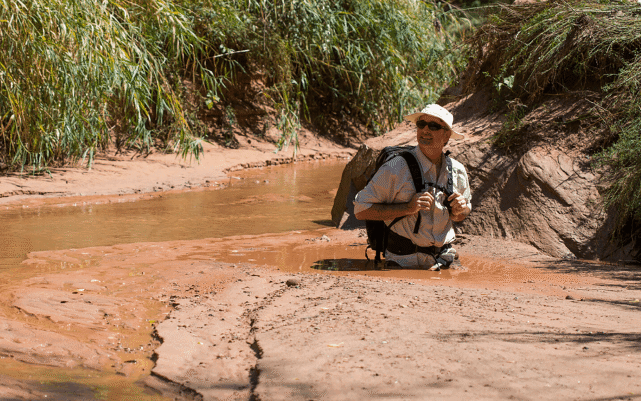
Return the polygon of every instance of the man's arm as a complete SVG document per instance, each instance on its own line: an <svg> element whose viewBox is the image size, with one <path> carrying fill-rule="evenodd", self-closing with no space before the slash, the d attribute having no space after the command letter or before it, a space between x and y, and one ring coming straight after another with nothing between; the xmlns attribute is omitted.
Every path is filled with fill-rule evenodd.
<svg viewBox="0 0 641 401"><path fill-rule="evenodd" d="M434 201L433 195L427 192L416 193L409 202L405 203L383 204L382 203L374 204L369 208L355 214L355 217L360 220L391 220L396 218L414 214L421 210L429 210L432 208Z"/></svg>

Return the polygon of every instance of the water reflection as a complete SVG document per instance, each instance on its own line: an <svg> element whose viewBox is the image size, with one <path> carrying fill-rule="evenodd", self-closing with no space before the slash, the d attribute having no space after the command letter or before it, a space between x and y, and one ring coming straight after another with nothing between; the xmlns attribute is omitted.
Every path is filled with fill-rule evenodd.
<svg viewBox="0 0 641 401"><path fill-rule="evenodd" d="M372 261L361 259L344 259L326 259L317 261L312 264L311 268L316 270L331 271L357 271L380 270L384 268L379 264L378 266Z"/></svg>
<svg viewBox="0 0 641 401"><path fill-rule="evenodd" d="M439 279L449 279L453 278L451 271L457 270L455 274L468 270L461 267L457 269L446 269L436 272L431 271L428 269L419 267L415 268L401 267L395 264L387 264L383 261L376 264L373 260L346 258L334 258L332 259L323 259L315 262L311 265L311 269L323 271L344 272L393 272L394 277L404 277L408 274L415 278L419 277L426 278L439 277Z"/></svg>

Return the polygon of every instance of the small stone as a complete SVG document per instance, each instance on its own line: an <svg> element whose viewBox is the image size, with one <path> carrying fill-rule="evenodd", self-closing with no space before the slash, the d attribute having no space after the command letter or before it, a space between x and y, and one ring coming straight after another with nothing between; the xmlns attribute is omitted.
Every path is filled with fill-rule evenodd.
<svg viewBox="0 0 641 401"><path fill-rule="evenodd" d="M565 299L568 300L574 300L575 298L570 295L567 295Z"/></svg>
<svg viewBox="0 0 641 401"><path fill-rule="evenodd" d="M286 285L289 287L295 287L300 285L300 281L299 279L291 278L293 279L289 279L286 281Z"/></svg>

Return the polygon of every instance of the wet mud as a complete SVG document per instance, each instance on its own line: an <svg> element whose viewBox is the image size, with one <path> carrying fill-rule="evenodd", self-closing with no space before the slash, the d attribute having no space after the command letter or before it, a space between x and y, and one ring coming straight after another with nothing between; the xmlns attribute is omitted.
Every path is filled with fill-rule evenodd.
<svg viewBox="0 0 641 401"><path fill-rule="evenodd" d="M640 288L633 268L626 277L608 278L607 271L588 273L585 265L568 263L561 269L557 260L541 255L513 258L533 249L518 244L501 254L496 243L470 236L461 248L461 267L437 272L367 268L364 238L360 232L326 229L214 239L133 244L32 253L23 264L24 278L3 290L3 314L13 323L2 334L2 354L14 367L1 373L8 381L25 379L14 368L34 363L55 368L52 372L99 372L89 386L123 400L105 382L119 380L125 390L152 399L368 399L380 397L395 399L458 399L472 393L475 399L527 398L535 390L539 399L624 395L641 391L636 374L640 366L638 322ZM492 250L495 256L466 254L476 246ZM18 343L6 335L12 332L20 335ZM70 380L81 387L88 378ZM317 267L329 263L331 270Z"/></svg>
<svg viewBox="0 0 641 401"><path fill-rule="evenodd" d="M234 226L221 210L207 217L206 211L226 203L203 196L188 200L183 193L167 194L173 206L159 206L163 201L156 195L149 203L137 202L100 217L99 197L71 211L54 203L10 211L15 218L16 246L6 248L0 278L0 399L49 400L131 399L142 400L230 400L477 399L636 399L640 395L641 345L640 321L641 271L636 267L551 258L524 244L461 234L459 241L460 265L441 272L380 268L367 261L364 230L344 231L326 227L333 190L314 181L305 190L291 185L282 193L269 187L270 178L238 178L238 190L228 204L255 213L242 225ZM27 237L18 227L43 224L27 222L29 216L46 216L51 213L58 219L85 219L88 224L71 231L61 224L45 224L42 237ZM91 247L83 242L92 230L111 232ZM137 207L137 220L122 229L117 218L130 216ZM250 236L229 234L249 227L255 230ZM296 227L296 215L309 212L308 219ZM166 215L186 216L169 225Z"/></svg>

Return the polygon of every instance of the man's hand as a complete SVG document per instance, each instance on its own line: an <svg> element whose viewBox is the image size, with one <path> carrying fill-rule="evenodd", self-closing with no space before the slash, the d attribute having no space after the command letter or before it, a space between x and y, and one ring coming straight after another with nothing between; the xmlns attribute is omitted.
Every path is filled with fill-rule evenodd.
<svg viewBox="0 0 641 401"><path fill-rule="evenodd" d="M409 202L405 203L383 204L373 204L371 207L356 214L355 217L360 220L389 220L417 213L422 210L429 211L433 209L435 198L430 192L423 192L421 193L416 193ZM448 198L452 201L450 218L454 221L462 221L470 213L471 209L466 200L463 196L456 192Z"/></svg>
<svg viewBox="0 0 641 401"><path fill-rule="evenodd" d="M451 219L454 221L459 222L463 220L468 216L471 211L471 209L466 200L462 195L457 192L455 192L447 198L450 202L451 214Z"/></svg>
<svg viewBox="0 0 641 401"><path fill-rule="evenodd" d="M431 193L425 192L420 193L416 193L412 198L408 204L408 210L409 214L414 214L421 210L427 211L431 210L434 204L434 197Z"/></svg>

